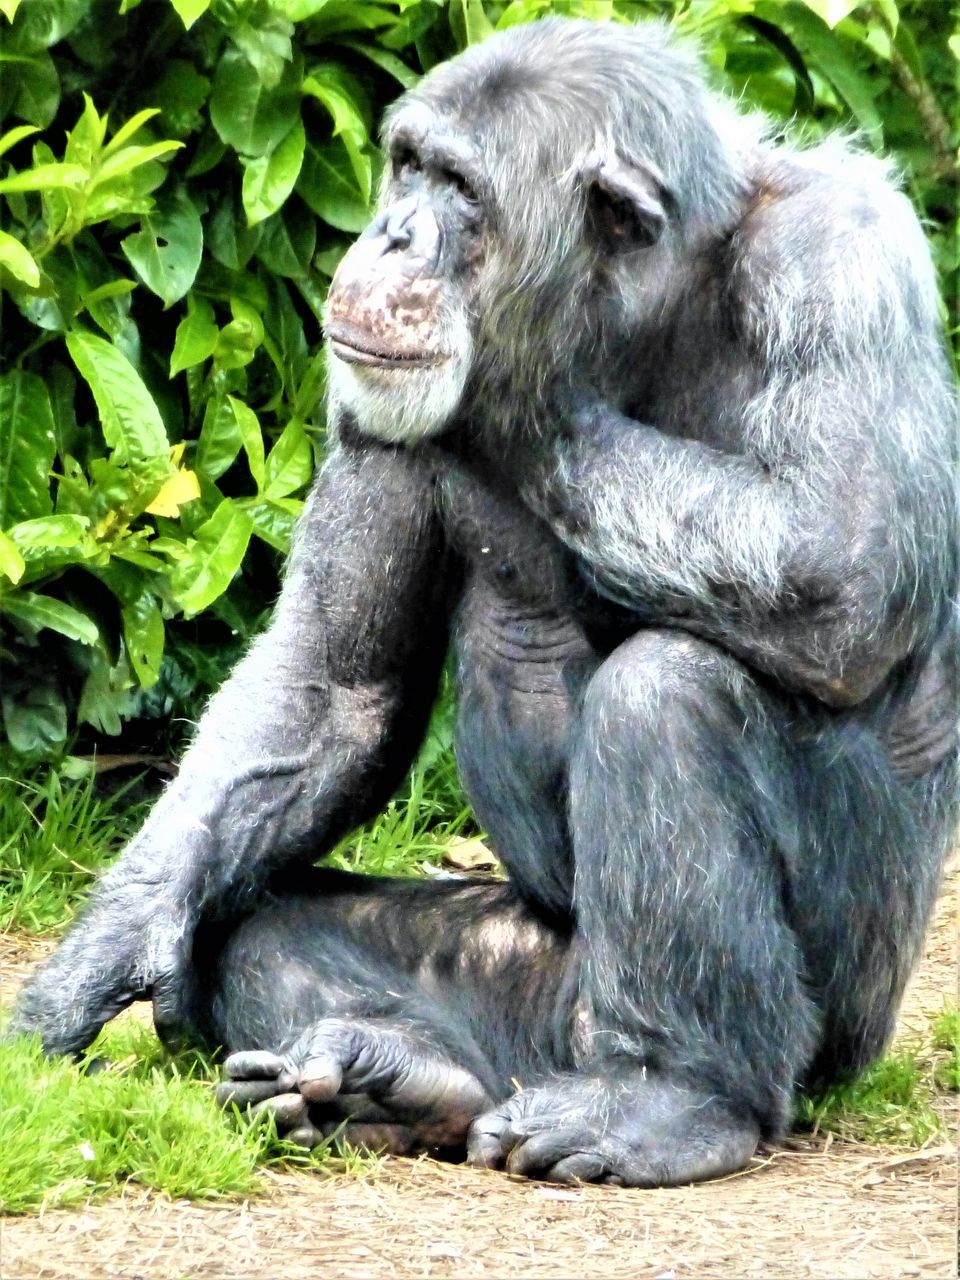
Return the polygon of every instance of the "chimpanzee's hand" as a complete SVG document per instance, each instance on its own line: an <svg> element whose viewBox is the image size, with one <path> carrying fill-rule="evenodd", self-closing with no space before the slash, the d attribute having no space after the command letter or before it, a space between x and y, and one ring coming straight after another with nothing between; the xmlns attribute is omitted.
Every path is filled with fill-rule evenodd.
<svg viewBox="0 0 960 1280"><path fill-rule="evenodd" d="M191 1003L190 936L184 911L174 907L157 886L140 882L112 883L109 876L97 890L93 902L72 927L58 949L20 993L9 1032L38 1032L45 1052L52 1054L78 1053L93 1041L102 1026L134 1000L153 997L157 1031L168 1044L179 1039L189 1024Z"/></svg>

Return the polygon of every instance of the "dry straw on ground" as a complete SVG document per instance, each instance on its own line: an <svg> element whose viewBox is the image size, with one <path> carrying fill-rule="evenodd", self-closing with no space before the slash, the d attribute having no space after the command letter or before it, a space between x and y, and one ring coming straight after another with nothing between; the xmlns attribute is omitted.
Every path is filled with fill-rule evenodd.
<svg viewBox="0 0 960 1280"><path fill-rule="evenodd" d="M267 1173L265 1195L240 1204L177 1204L132 1187L121 1197L78 1210L55 1211L2 1224L0 1275L5 1280L200 1280L296 1280L329 1275L341 1280L422 1277L580 1277L641 1280L833 1279L948 1280L957 1276L957 1116L949 1114L949 1137L916 1152L907 1152L822 1140L793 1140L788 1148L759 1157L753 1168L726 1180L697 1187L638 1192L595 1188L566 1189L514 1181L502 1175L420 1161L388 1160L374 1182L291 1173ZM957 987L957 898L960 868L954 867L901 1017L901 1035L914 1037ZM9 977L19 977L31 962L30 950L8 938L0 953Z"/></svg>

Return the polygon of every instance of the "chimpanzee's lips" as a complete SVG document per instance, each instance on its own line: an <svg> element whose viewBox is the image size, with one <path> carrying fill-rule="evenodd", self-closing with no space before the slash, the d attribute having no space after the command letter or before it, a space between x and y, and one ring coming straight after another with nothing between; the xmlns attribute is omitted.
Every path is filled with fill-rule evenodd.
<svg viewBox="0 0 960 1280"><path fill-rule="evenodd" d="M337 358L351 364L379 368L412 368L433 366L443 362L447 357L444 352L399 352L377 347L372 343L367 335L360 336L354 331L346 331L346 326L327 324L326 331L330 349Z"/></svg>

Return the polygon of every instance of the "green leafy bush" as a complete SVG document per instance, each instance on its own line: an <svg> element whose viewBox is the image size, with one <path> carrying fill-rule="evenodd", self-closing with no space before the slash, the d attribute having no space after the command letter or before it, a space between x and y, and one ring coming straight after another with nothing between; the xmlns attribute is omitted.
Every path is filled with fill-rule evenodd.
<svg viewBox="0 0 960 1280"><path fill-rule="evenodd" d="M322 445L323 362L318 346L325 287L350 237L365 225L378 176L375 128L386 102L436 62L495 30L554 12L615 22L660 14L700 39L719 81L774 116L802 118L812 130L850 121L872 145L897 151L933 230L943 277L956 280L956 247L946 233L953 210L955 126L940 100L951 91L960 44L949 36L947 7L914 0L789 0L568 0L9 0L0 0L0 646L3 729L17 751L58 751L78 723L114 734L131 715L189 713L260 619L275 590L277 568Z"/></svg>

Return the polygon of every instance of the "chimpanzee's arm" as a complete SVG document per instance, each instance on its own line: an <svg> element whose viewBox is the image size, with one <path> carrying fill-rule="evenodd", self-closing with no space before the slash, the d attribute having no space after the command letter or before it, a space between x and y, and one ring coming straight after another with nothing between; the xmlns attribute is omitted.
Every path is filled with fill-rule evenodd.
<svg viewBox="0 0 960 1280"><path fill-rule="evenodd" d="M254 900L270 869L299 858L309 863L352 827L377 812L401 779L424 733L447 642L448 572L429 469L406 452L383 446L340 447L324 465L306 508L274 619L211 702L176 779L116 865L103 879L86 911L21 999L16 1025L38 1030L48 1051L72 1051L87 1045L102 1023L133 999L151 992L159 1022L175 1027L189 1019L189 958L194 929L201 917L235 911Z"/></svg>
<svg viewBox="0 0 960 1280"><path fill-rule="evenodd" d="M917 222L900 195L881 187L845 207L832 191L815 190L759 212L760 225L743 228L743 259L723 288L739 310L745 361L764 372L760 391L742 407L741 446L710 447L710 421L692 422L681 438L629 419L603 404L586 405L573 415L571 438L558 445L554 471L533 486L532 501L582 561L599 588L657 622L669 621L716 641L780 683L840 706L868 697L902 656L925 645L942 624L956 581L956 549L952 529L956 466L956 407L943 354L929 259ZM678 371L695 387L697 370ZM821 234L818 252L808 247Z"/></svg>

